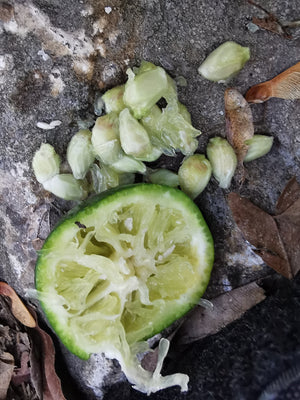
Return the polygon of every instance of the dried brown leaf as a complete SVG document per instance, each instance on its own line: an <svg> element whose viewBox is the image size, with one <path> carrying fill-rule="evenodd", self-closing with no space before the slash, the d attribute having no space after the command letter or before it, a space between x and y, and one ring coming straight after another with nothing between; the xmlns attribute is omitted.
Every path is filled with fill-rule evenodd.
<svg viewBox="0 0 300 400"><path fill-rule="evenodd" d="M5 400L7 397L7 392L13 375L14 367L14 358L10 353L6 352L2 352L2 354L0 354L0 400Z"/></svg>
<svg viewBox="0 0 300 400"><path fill-rule="evenodd" d="M53 343L51 337L43 330L36 323L36 327L34 328L35 334L33 337L35 338L35 342L38 347L40 356L40 360L42 364L43 382L43 400L66 400L62 392L60 380L56 374L55 369L55 351ZM35 312L32 307L28 307L34 318L37 323L37 317Z"/></svg>
<svg viewBox="0 0 300 400"><path fill-rule="evenodd" d="M184 345L216 333L230 323L239 318L248 310L260 302L265 299L264 290L255 283L253 282L221 295L211 300L213 306L213 310L197 306L189 315L178 330L174 338L174 346L179 345Z"/></svg>
<svg viewBox="0 0 300 400"><path fill-rule="evenodd" d="M300 213L300 197L295 202L282 213L274 217L278 226L279 233L286 250L291 268L292 272L294 276L300 271Z"/></svg>
<svg viewBox="0 0 300 400"><path fill-rule="evenodd" d="M230 323L239 318L249 309L260 302L265 299L264 290L254 282L221 295L210 301L214 308L204 308L198 305L188 313L180 322L174 331L167 337L171 344L171 350L170 357L175 354L183 350L187 344L216 333ZM154 371L157 363L158 355L158 346L153 350L145 355L142 361L143 368L152 372Z"/></svg>
<svg viewBox="0 0 300 400"><path fill-rule="evenodd" d="M253 5L266 13L268 15L264 18L259 18L253 17L252 20L253 23L263 29L282 36L288 39L291 39L291 37L286 30L286 27L280 22L276 16L252 0L248 0L248 3Z"/></svg>
<svg viewBox="0 0 300 400"><path fill-rule="evenodd" d="M30 354L31 376L31 381L39 399L42 399L43 395L43 374L42 365L40 361L41 354L40 353L40 347L38 346L33 346L31 351Z"/></svg>
<svg viewBox="0 0 300 400"><path fill-rule="evenodd" d="M23 351L21 354L21 364L20 368L15 368L14 371L12 378L12 381L14 385L20 385L26 382L30 382L30 375L29 362L30 358L29 355L29 351Z"/></svg>
<svg viewBox="0 0 300 400"><path fill-rule="evenodd" d="M288 209L294 202L300 198L300 186L295 177L294 177L289 180L289 181L285 187L278 200L276 206L276 213L277 215L282 213Z"/></svg>
<svg viewBox="0 0 300 400"><path fill-rule="evenodd" d="M37 400L42 398L37 396L29 378L30 376L30 370L28 364L28 355L31 350L31 342L28 336L28 328L16 319L12 313L11 308L12 301L9 297L0 295L0 321L2 328L0 331L0 344L2 351L12 354L14 361L14 367L7 394L8 398L12 399L13 398L25 400Z"/></svg>
<svg viewBox="0 0 300 400"><path fill-rule="evenodd" d="M4 282L0 282L0 295L6 296L10 298L11 300L11 308L12 312L16 319L22 323L24 325L28 327L35 327L36 323L34 319L25 306L16 293L9 285Z"/></svg>
<svg viewBox="0 0 300 400"><path fill-rule="evenodd" d="M12 351L17 360L19 368L15 368L10 380L14 385L21 388L25 397L25 392L29 391L28 399L61 400L66 400L62 392L60 380L56 374L54 365L55 359L55 349L51 337L38 326L37 316L33 308L29 306L26 308L12 288L4 282L0 282L0 300L2 299L4 307L2 307L1 321L6 321L9 325L4 332L8 345L13 349Z"/></svg>
<svg viewBox="0 0 300 400"><path fill-rule="evenodd" d="M250 242L255 248L254 251L263 259L265 263L277 272L290 279L293 277L292 272L286 251L279 234L277 226L272 216L271 216L256 206L249 200L240 196L236 193L230 193L228 196L228 202L234 219L246 240Z"/></svg>
<svg viewBox="0 0 300 400"><path fill-rule="evenodd" d="M248 102L253 103L261 103L268 100L273 97L292 100L300 99L300 62L299 62L283 72L272 79L268 81L258 84L250 88L246 94L245 98Z"/></svg>
<svg viewBox="0 0 300 400"><path fill-rule="evenodd" d="M284 28L279 22L277 18L274 15L270 14L270 15L264 18L260 18L254 17L252 18L252 22L256 25L263 29L279 35L283 36L287 38L291 38L290 37L286 32Z"/></svg>

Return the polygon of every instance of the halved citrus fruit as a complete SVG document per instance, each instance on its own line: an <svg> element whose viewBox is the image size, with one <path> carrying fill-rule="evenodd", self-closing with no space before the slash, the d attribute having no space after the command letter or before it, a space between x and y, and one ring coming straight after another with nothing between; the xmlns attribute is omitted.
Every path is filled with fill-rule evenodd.
<svg viewBox="0 0 300 400"><path fill-rule="evenodd" d="M108 191L88 201L80 208L73 211L55 228L46 241L40 253L36 267L36 286L42 306L50 323L62 341L71 352L84 359L88 358L91 353L104 352L108 357L118 359L129 380L141 390L141 380L134 378L132 349L141 349L139 343L164 329L195 305L204 292L209 281L213 260L213 241L209 230L198 208L189 197L179 190L165 186L150 184L138 184ZM144 387L145 392L154 391Z"/></svg>

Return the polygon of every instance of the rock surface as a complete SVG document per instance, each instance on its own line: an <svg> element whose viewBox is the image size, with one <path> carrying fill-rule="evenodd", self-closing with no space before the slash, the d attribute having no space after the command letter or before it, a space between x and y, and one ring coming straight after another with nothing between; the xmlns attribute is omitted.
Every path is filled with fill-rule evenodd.
<svg viewBox="0 0 300 400"><path fill-rule="evenodd" d="M299 300L300 281L299 276L294 282L278 276L265 280L265 287L267 291L267 299L250 310L240 319L227 326L219 333L203 339L181 352L175 352L174 358L168 360L164 373L172 373L179 370L190 376L189 389L188 393L181 393L178 387L170 388L156 393L150 396L150 400L249 400L258 399L295 400L299 398L300 381L299 377L300 359L299 355L300 347L299 335L300 331L299 316L300 301ZM119 383L112 386L103 400L117 399L122 400L146 400L148 397L137 392L124 383Z"/></svg>
<svg viewBox="0 0 300 400"><path fill-rule="evenodd" d="M74 204L58 200L44 191L34 178L31 168L31 161L34 153L42 142L49 142L63 158L69 141L78 128L78 121L95 119L93 108L95 94L124 81L127 65L133 66L146 59L164 67L172 77L185 76L188 86L179 88L179 98L190 110L194 126L203 132L199 139L199 152L204 152L210 136L225 135L225 126L223 96L226 87L234 86L244 93L252 85L271 78L299 61L300 41L300 28L291 28L292 40L260 29L253 33L246 27L253 16L266 17L263 11L244 1L187 0L183 2L167 0L133 0L129 2L120 0L74 0L67 4L57 0L9 0L0 3L0 45L1 133L0 186L1 256L0 277L14 287L23 297L27 290L34 287L34 267L38 250L56 222ZM234 181L230 190L238 191L268 212L273 213L278 196L289 179L293 176L300 178L300 124L299 101L286 101L271 98L267 103L252 106L256 132L274 136L274 144L271 152L262 158L247 164L247 180L241 189ZM270 269L255 255L234 224L227 205L224 191L212 180L206 190L196 201L203 213L215 239L216 261L206 298L214 297L223 292L270 274ZM230 83L220 84L207 81L197 73L197 68L209 53L226 40L232 40L250 48L251 58L242 71ZM122 374L115 368L114 363L95 356L87 363L78 361L63 348L63 357L70 371L90 399L102 398L102 386L122 378ZM298 0L286 2L268 0L260 3L282 21L300 19ZM177 170L182 157L172 159L162 158L157 164ZM37 127L38 122L48 122L60 120L62 124L51 130L43 130Z"/></svg>

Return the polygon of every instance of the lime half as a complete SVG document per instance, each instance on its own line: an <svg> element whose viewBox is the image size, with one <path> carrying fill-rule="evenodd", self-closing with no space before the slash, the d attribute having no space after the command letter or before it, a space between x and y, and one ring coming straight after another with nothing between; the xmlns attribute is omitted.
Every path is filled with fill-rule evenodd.
<svg viewBox="0 0 300 400"><path fill-rule="evenodd" d="M213 243L211 235L199 209L183 192L169 187L152 184L137 184L106 192L90 200L82 207L72 212L55 228L46 241L37 261L36 272L36 286L42 306L50 323L62 341L71 352L84 359L88 358L91 353L104 352L109 358L117 358L129 379L141 390L139 383L134 377L132 352L144 348L140 343L162 330L184 314L197 303L204 292L209 281L213 260ZM143 389L148 393L155 390L147 388Z"/></svg>

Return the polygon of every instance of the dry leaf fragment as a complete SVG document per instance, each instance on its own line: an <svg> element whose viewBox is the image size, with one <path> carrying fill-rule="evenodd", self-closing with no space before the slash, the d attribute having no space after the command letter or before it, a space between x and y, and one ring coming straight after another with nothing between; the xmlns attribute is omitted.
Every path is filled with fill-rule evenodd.
<svg viewBox="0 0 300 400"><path fill-rule="evenodd" d="M274 14L271 13L264 8L258 4L251 0L248 0L248 3L253 5L266 13L268 15L264 18L259 18L253 17L252 20L253 23L263 29L282 36L288 39L291 39L291 37L286 30L286 26L283 25Z"/></svg>
<svg viewBox="0 0 300 400"><path fill-rule="evenodd" d="M248 199L240 197L237 193L230 193L228 197L228 202L232 212L235 221L245 237L252 245L256 247L255 252L260 255L267 264L285 277L290 278L297 275L300 270L300 186L295 177L287 183L277 202L276 209L276 215L272 216L266 213L262 210L254 205Z"/></svg>
<svg viewBox="0 0 300 400"><path fill-rule="evenodd" d="M300 268L299 259L300 261L300 186L295 177L293 177L287 184L280 196L276 205L276 216L274 217L278 227L279 233L285 246L291 267L294 276L299 272Z"/></svg>
<svg viewBox="0 0 300 400"><path fill-rule="evenodd" d="M295 177L292 177L288 182L280 196L277 202L276 207L276 213L277 215L282 213L288 209L294 202L300 198L300 186Z"/></svg>
<svg viewBox="0 0 300 400"><path fill-rule="evenodd" d="M255 247L254 252L262 258L266 264L282 275L290 279L293 277L292 272L286 251L279 234L277 226L272 216L271 216L256 206L248 199L240 196L236 193L230 193L228 196L228 201L234 220L246 239L248 241Z"/></svg>
<svg viewBox="0 0 300 400"><path fill-rule="evenodd" d="M25 382L29 382L30 380L30 376L29 359L30 361L29 355L29 351L23 351L21 354L21 361L20 359L21 364L20 368L16 368L14 369L14 373L12 377L12 381L14 385L20 385Z"/></svg>
<svg viewBox="0 0 300 400"><path fill-rule="evenodd" d="M10 347L15 357L15 363L21 366L18 368L13 368L13 373L10 378L9 385L11 381L14 384L9 388L16 387L22 388L22 392L26 399L61 400L66 400L62 392L60 380L56 374L54 365L55 359L55 349L51 337L38 326L36 313L30 305L26 308L12 288L4 282L0 282L0 311L1 317L0 328L1 324L7 325L0 329L0 339L4 337L5 345ZM2 384L0 379L0 389L7 387ZM0 373L1 371L1 354L0 356Z"/></svg>
<svg viewBox="0 0 300 400"><path fill-rule="evenodd" d="M278 34L287 38L291 38L291 36L287 34L284 27L280 24L278 20L273 14L269 14L269 16L262 18L252 17L252 22L256 25L265 30L267 30L273 33Z"/></svg>
<svg viewBox="0 0 300 400"><path fill-rule="evenodd" d="M229 142L232 146L237 154L238 162L242 163L247 153L248 147L245 143L245 141L251 139L254 134L254 129L252 113L249 104L237 90L233 88L229 88L225 90L224 98L225 102L226 130L226 135Z"/></svg>
<svg viewBox="0 0 300 400"><path fill-rule="evenodd" d="M16 293L9 285L4 282L0 282L0 295L6 296L10 298L11 300L11 308L12 312L16 319L22 323L24 325L32 328L36 326L36 322Z"/></svg>
<svg viewBox="0 0 300 400"><path fill-rule="evenodd" d="M7 392L13 375L14 367L14 358L10 353L6 352L2 352L2 354L0 354L0 400L5 400L7 397Z"/></svg>
<svg viewBox="0 0 300 400"><path fill-rule="evenodd" d="M254 282L221 295L211 300L212 307L208 308L207 307L197 306L184 317L174 331L167 337L171 344L171 349L170 358L175 353L182 351L186 345L207 336L215 334L227 325L240 317L248 310L265 299L264 290ZM143 366L146 370L154 371L157 364L158 354L158 346L154 350L146 354L142 360Z"/></svg>
<svg viewBox="0 0 300 400"><path fill-rule="evenodd" d="M255 283L253 282L244 286L243 286L221 295L210 301L213 303L213 309L207 309L197 306L189 315L178 330L174 338L174 345L184 345L216 333L230 323L239 318L248 310L265 299L264 290Z"/></svg>
<svg viewBox="0 0 300 400"><path fill-rule="evenodd" d="M246 94L245 98L248 102L253 103L261 103L273 97L292 100L300 99L300 62L299 62L283 72L272 79L268 81L258 84L250 88Z"/></svg>
<svg viewBox="0 0 300 400"><path fill-rule="evenodd" d="M291 268L294 276L300 271L300 211L300 197L295 202L282 213L279 215L274 217L276 222L278 226L279 233L286 250Z"/></svg>
<svg viewBox="0 0 300 400"><path fill-rule="evenodd" d="M42 364L43 382L43 400L66 400L62 392L60 380L56 374L55 369L55 349L51 337L43 330L37 324L34 330L37 334L35 339L39 338L39 353L41 360ZM37 322L37 317L35 311L29 306L30 311L34 317Z"/></svg>

